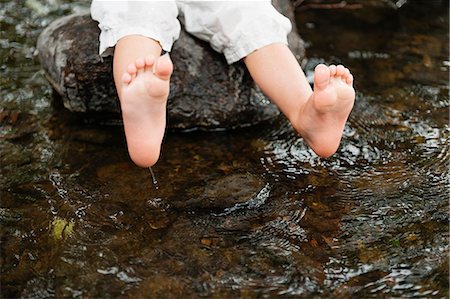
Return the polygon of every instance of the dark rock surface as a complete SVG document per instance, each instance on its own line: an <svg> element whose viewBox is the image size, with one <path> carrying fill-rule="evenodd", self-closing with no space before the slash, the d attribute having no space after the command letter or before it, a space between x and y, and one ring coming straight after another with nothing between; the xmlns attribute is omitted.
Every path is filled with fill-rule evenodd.
<svg viewBox="0 0 450 299"><path fill-rule="evenodd" d="M211 210L220 210L248 202L256 197L261 191L265 185L265 182L259 176L248 174L231 174L218 179L209 181L203 186L198 185L190 188L187 192L189 199L184 198L177 200L171 201L170 206L176 209L181 209L196 210L200 209Z"/></svg>
<svg viewBox="0 0 450 299"><path fill-rule="evenodd" d="M182 31L179 39L174 45L171 55L176 69L172 77L168 108L169 117L168 122L170 128L188 129L193 128L206 128L211 129L240 127L254 124L271 119L279 114L277 108L269 102L253 82L243 63L239 62L228 66L223 56L211 49L208 44L193 37ZM37 45L42 65L49 81L62 98L65 108L75 112L108 112L119 113L120 109L112 75L112 56L102 59L98 54L98 37L100 32L96 22L91 19L89 13L66 16L55 21L41 33ZM289 38L290 46L299 61L304 55L303 42L295 31L295 22L292 6L288 0L277 1L273 3L282 13L290 18L294 29Z"/></svg>

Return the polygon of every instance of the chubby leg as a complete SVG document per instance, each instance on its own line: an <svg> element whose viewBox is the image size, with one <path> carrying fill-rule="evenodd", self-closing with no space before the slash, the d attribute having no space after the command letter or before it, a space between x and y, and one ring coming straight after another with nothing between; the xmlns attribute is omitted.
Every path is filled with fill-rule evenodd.
<svg viewBox="0 0 450 299"><path fill-rule="evenodd" d="M342 66L332 66L318 65L315 70L314 91L310 87L302 70L294 56L285 44L275 43L264 47L248 55L244 60L254 80L263 91L279 108L287 117L292 125L314 151L321 157L329 157L337 151L342 137L344 126L354 104L355 92L352 85L353 78L348 69Z"/></svg>
<svg viewBox="0 0 450 299"><path fill-rule="evenodd" d="M169 82L173 69L172 63L168 55L161 56L161 47L157 41L149 38L137 35L131 35L120 39L115 47L113 67L114 79L120 102L128 150L131 158L138 166L147 167L154 165L159 158L161 145L165 130L166 120L166 105L169 92Z"/></svg>

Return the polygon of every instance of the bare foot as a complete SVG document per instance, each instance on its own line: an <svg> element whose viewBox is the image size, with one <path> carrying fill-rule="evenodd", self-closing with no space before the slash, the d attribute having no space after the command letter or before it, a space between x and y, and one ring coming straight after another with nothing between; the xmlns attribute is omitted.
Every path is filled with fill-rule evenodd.
<svg viewBox="0 0 450 299"><path fill-rule="evenodd" d="M314 91L308 100L302 107L297 121L292 125L296 129L318 156L323 157L328 157L335 153L338 149L343 132L345 124L354 104L355 96L355 92L353 88L353 78L348 69L340 65L336 66L332 65L328 67L320 63L315 69L314 80Z"/></svg>
<svg viewBox="0 0 450 299"><path fill-rule="evenodd" d="M169 93L169 83L170 77L173 71L173 65L168 54L157 58L151 56L137 59L134 63L129 65L122 78L123 85L120 96L121 109L128 149L131 158L138 166L147 167L154 165L159 158L161 145L165 130L166 120L166 105Z"/></svg>

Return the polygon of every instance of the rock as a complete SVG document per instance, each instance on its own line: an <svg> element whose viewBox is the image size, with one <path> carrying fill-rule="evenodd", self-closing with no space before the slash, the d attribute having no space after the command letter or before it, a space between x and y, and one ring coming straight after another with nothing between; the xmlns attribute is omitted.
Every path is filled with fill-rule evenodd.
<svg viewBox="0 0 450 299"><path fill-rule="evenodd" d="M254 124L271 119L279 114L278 109L268 101L253 82L243 63L238 63L228 66L222 54L216 52L206 43L193 37L182 31L179 39L174 45L171 55L175 65L175 70L172 77L168 108L168 124L170 128L190 129L195 128L206 128L211 129L240 127ZM98 37L100 32L97 23L91 19L89 13L70 15L56 20L43 31L39 37L37 46L41 62L50 83L61 96L65 107L73 112L106 112L119 113L120 109L112 75L112 56L102 59L98 54ZM295 21L292 7L289 0L277 0L273 3L280 11L291 19L294 30L289 37L290 46L299 61L304 55L303 42L295 30Z"/></svg>
<svg viewBox="0 0 450 299"><path fill-rule="evenodd" d="M245 203L256 197L265 185L265 182L258 176L250 174L233 174L214 180L210 180L203 186L198 185L187 190L186 193L189 198L185 198L175 199L169 203L172 208L184 210L222 210L236 205Z"/></svg>
<svg viewBox="0 0 450 299"><path fill-rule="evenodd" d="M0 208L0 223L6 223L17 222L21 220L21 218L22 218L20 214L7 208Z"/></svg>
<svg viewBox="0 0 450 299"><path fill-rule="evenodd" d="M0 107L0 139L11 140L17 140L25 137L38 131L38 126L36 116L29 113L26 113L15 110L6 110Z"/></svg>

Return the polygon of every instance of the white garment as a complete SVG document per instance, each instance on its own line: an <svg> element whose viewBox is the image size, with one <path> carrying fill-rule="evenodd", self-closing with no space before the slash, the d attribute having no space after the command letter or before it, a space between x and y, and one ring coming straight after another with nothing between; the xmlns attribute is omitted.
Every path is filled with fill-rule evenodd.
<svg viewBox="0 0 450 299"><path fill-rule="evenodd" d="M185 27L186 31L200 39L209 42L213 49L224 54L229 64L236 62L257 49L273 43L282 43L287 44L287 35L291 30L291 24L289 19L278 13L269 0L249 1L210 1L186 0L156 1L152 0L142 1L119 1L93 0L91 6L91 15L93 19L99 22L99 28L101 28L99 54L107 57L119 39L128 35L141 35L157 40L165 51L170 51L180 32L180 23L177 16Z"/></svg>

